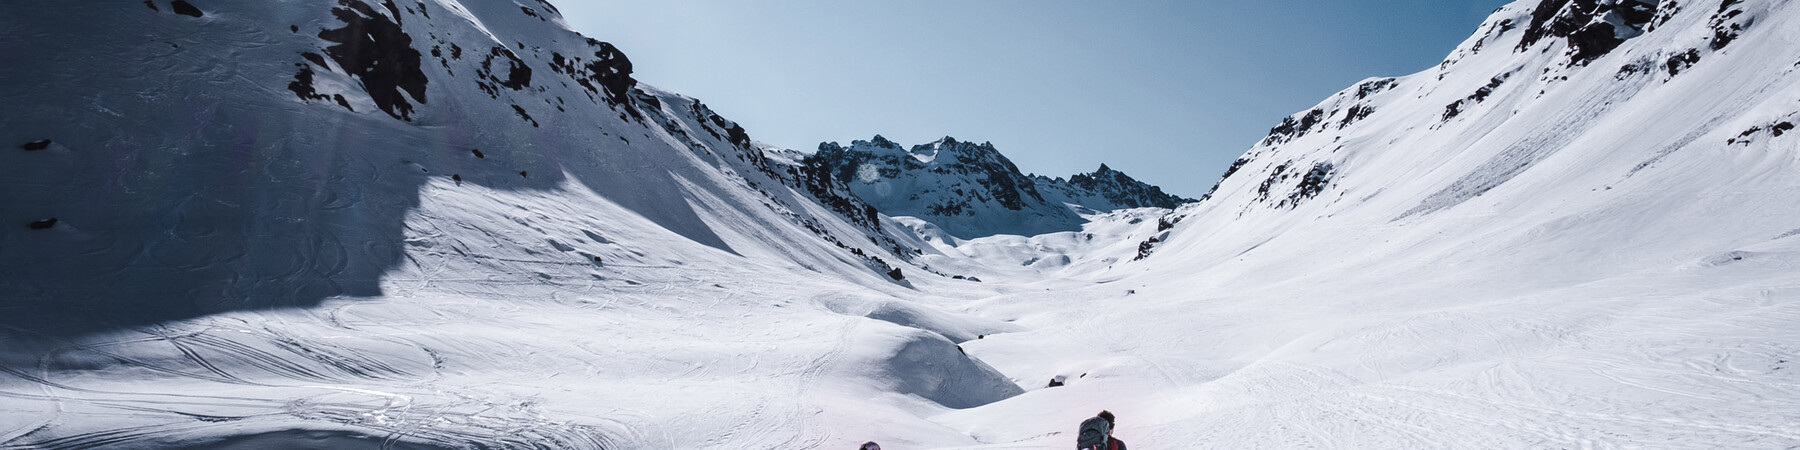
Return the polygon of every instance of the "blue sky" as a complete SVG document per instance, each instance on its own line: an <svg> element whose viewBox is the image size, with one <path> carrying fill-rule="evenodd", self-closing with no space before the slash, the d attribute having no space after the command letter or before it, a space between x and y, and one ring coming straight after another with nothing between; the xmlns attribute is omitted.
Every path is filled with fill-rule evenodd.
<svg viewBox="0 0 1800 450"><path fill-rule="evenodd" d="M1283 118L1365 78L1411 74L1436 64L1506 0L1143 0L1139 1L921 0L894 1L792 0L579 0L556 2L570 24L588 36L616 44L632 59L639 81L702 99L719 114L743 124L753 138L780 146L811 151L821 141L848 141L880 134L908 146L950 136L973 141L991 141L1023 170L1056 177L1094 170L1101 162L1182 196L1197 197L1211 187L1225 168Z"/></svg>

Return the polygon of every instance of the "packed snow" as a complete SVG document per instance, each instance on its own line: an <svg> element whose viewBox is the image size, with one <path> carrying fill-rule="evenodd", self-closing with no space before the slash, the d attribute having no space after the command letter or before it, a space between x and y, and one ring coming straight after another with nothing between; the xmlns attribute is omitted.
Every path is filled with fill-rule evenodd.
<svg viewBox="0 0 1800 450"><path fill-rule="evenodd" d="M0 68L0 199L0 448L849 448L871 439L886 448L1070 448L1078 423L1105 408L1119 415L1116 436L1137 448L1796 448L1800 438L1800 133L1800 4L1778 0L1659 3L1646 23L1636 11L1592 15L1555 0L1503 6L1443 64L1412 76L1364 81L1279 125L1200 204L1087 213L1072 230L963 239L924 217L860 217L851 190L798 170L804 155L765 147L694 99L636 84L616 49L573 33L545 1L289 2L157 1L103 5L0 3L0 37L16 50ZM421 64L395 69L386 93L336 59L325 30L403 30ZM375 61L410 61L393 33L369 31ZM1621 42L1607 52L1579 30L1599 23Z"/></svg>

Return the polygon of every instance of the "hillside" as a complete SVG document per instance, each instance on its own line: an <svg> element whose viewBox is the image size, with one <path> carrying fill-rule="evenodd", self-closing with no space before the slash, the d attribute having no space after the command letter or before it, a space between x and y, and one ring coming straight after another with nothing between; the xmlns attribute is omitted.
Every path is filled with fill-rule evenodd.
<svg viewBox="0 0 1800 450"><path fill-rule="evenodd" d="M1800 209L1792 200L1800 174L1800 5L1781 0L1521 0L1499 9L1441 64L1408 76L1368 79L1280 122L1199 201L1165 209L1158 191L1107 167L1060 182L1024 175L991 145L948 139L907 149L880 137L806 154L772 148L701 101L638 82L625 49L575 33L545 0L343 0L252 4L219 0L154 0L106 5L0 3L0 39L13 44L0 80L0 236L0 448L847 448L871 439L888 448L1064 448L1081 420L1109 408L1133 448L1787 448L1799 445Z"/></svg>

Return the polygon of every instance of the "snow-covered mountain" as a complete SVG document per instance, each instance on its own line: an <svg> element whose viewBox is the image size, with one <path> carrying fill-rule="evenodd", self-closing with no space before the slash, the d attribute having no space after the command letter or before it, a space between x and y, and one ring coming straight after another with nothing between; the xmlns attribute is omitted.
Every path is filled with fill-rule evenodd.
<svg viewBox="0 0 1800 450"><path fill-rule="evenodd" d="M1068 181L1024 174L990 143L977 144L949 137L908 148L877 135L871 141L855 140L847 147L834 142L822 143L816 152L804 159L804 164L826 173L848 186L854 195L884 214L920 218L957 238L969 239L1000 234L1030 236L1053 232L1079 230L1085 221L1080 214L1141 207L1173 208L1186 201L1102 165L1095 173L1075 175Z"/></svg>
<svg viewBox="0 0 1800 450"><path fill-rule="evenodd" d="M757 446L792 441L800 430L740 430L756 420L789 425L814 403L796 403L793 396L828 373L859 398L886 391L897 398L868 411L964 407L1014 395L1017 385L956 349L953 341L1008 328L1003 323L953 316L921 303L893 303L921 283L952 283L905 263L930 247L829 182L767 158L745 130L693 99L637 83L621 50L569 30L554 7L543 1L359 0L262 3L152 0L103 5L0 3L0 34L12 49L0 69L0 97L8 106L0 132L0 222L0 426L0 443L34 448L389 445L404 448ZM702 407L669 403L678 392L700 393L689 399L743 407L704 424L682 418ZM554 380L579 381L580 394L555 394ZM729 387L759 379L759 390Z"/></svg>
<svg viewBox="0 0 1800 450"><path fill-rule="evenodd" d="M1155 200L1121 174L1102 167L1078 196L1020 173L990 146L950 140L904 149L883 139L835 147L849 166L768 147L700 101L638 83L622 50L573 32L544 0L146 1L108 4L0 2L0 37L10 45L0 80L0 278L0 446L29 448L845 448L872 439L889 448L1065 448L1078 422L1103 408L1119 413L1119 436L1138 448L1786 448L1799 445L1800 211L1800 133L1800 5L1784 0L1523 0L1501 8L1440 65L1410 76L1366 80L1279 124L1200 203L1076 216L1068 206ZM924 216L894 219L885 200L905 208L955 204L979 213L972 232L1012 226L1021 234L955 240Z"/></svg>
<svg viewBox="0 0 1800 450"><path fill-rule="evenodd" d="M1173 209L1195 200L1164 193L1160 187L1145 183L1102 164L1095 172L1076 174L1066 180L1038 175L1032 177L1042 194L1053 203L1072 204L1098 211L1109 211L1133 208L1156 208Z"/></svg>
<svg viewBox="0 0 1800 450"><path fill-rule="evenodd" d="M1105 317L1024 312L1021 301L987 300L986 314L1016 311L1029 331L967 347L1009 375L1037 370L1037 379L1103 373L1107 380L1068 385L1088 392L1025 406L988 408L959 418L1051 411L1127 403L1113 411L1154 422L1135 432L1138 440L1173 446L1391 448L1551 448L1555 447L1784 448L1800 444L1800 397L1793 394L1800 344L1800 230L1800 136L1790 132L1800 113L1800 3L1780 0L1666 1L1521 0L1499 9L1440 65L1410 76L1369 79L1287 119L1237 161L1205 201L1178 209L1166 234L1141 237L1150 256L1089 280L1110 282L1033 305L1046 311L1106 303ZM1116 326L1131 325L1075 345L1029 343ZM1044 428L998 425L993 439L1023 438ZM1026 355L1084 352L1095 355L1050 365Z"/></svg>

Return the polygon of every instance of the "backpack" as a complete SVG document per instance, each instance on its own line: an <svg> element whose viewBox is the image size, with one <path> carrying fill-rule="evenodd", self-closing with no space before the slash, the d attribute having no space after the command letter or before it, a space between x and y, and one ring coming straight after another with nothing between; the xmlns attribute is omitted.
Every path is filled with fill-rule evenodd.
<svg viewBox="0 0 1800 450"><path fill-rule="evenodd" d="M1079 429L1077 444L1077 449L1090 450L1105 450L1108 445L1108 436L1110 429L1110 423L1101 417L1093 417L1082 422Z"/></svg>

